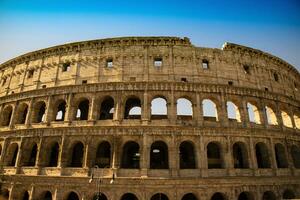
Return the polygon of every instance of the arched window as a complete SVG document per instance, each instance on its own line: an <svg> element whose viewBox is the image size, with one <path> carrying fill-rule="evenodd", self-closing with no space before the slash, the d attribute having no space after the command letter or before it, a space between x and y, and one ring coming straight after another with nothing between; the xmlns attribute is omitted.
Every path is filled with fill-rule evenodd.
<svg viewBox="0 0 300 200"><path fill-rule="evenodd" d="M169 168L168 159L168 148L166 144L162 141L156 141L151 145L150 160L150 168L153 169L167 169Z"/></svg>
<svg viewBox="0 0 300 200"><path fill-rule="evenodd" d="M192 103L191 101L185 98L181 98L177 99L177 118L180 119L192 119L193 114L193 110Z"/></svg>
<svg viewBox="0 0 300 200"><path fill-rule="evenodd" d="M135 97L130 97L132 98L127 99L125 106L124 118L127 119L141 119L141 102L139 98Z"/></svg>
<svg viewBox="0 0 300 200"><path fill-rule="evenodd" d="M285 149L283 145L279 143L278 143L276 144L275 145L275 153L277 168L287 168L288 166L287 158L286 156Z"/></svg>
<svg viewBox="0 0 300 200"><path fill-rule="evenodd" d="M166 119L167 117L167 102L164 98L158 97L159 98L154 98L151 102L151 119Z"/></svg>
<svg viewBox="0 0 300 200"><path fill-rule="evenodd" d="M6 106L3 110L1 116L1 126L9 126L11 120L12 114L13 109L12 106L8 105L10 106Z"/></svg>
<svg viewBox="0 0 300 200"><path fill-rule="evenodd" d="M52 200L52 195L50 191L46 191L48 192L45 192L42 198L42 200Z"/></svg>
<svg viewBox="0 0 300 200"><path fill-rule="evenodd" d="M122 200L138 200L138 199L134 194L130 193L127 193L123 195L121 199Z"/></svg>
<svg viewBox="0 0 300 200"><path fill-rule="evenodd" d="M24 159L23 164L25 166L35 166L36 162L37 150L37 144L33 144L33 145L30 151L29 152L29 156L30 157L24 155ZM27 157L27 159L25 158Z"/></svg>
<svg viewBox="0 0 300 200"><path fill-rule="evenodd" d="M266 200L276 200L276 197L274 193L270 191L266 191L265 193L264 191L263 198L261 199Z"/></svg>
<svg viewBox="0 0 300 200"><path fill-rule="evenodd" d="M238 197L238 200L253 200L254 199L252 194L249 192L241 192Z"/></svg>
<svg viewBox="0 0 300 200"><path fill-rule="evenodd" d="M294 167L299 169L300 167L300 148L298 146L294 145L291 147L291 154L294 166Z"/></svg>
<svg viewBox="0 0 300 200"><path fill-rule="evenodd" d="M89 107L89 100L85 99L84 99L78 104L76 116L76 120L86 120L88 119Z"/></svg>
<svg viewBox="0 0 300 200"><path fill-rule="evenodd" d="M8 166L15 166L16 164L16 162L19 150L18 144L14 143L12 143L11 145L10 143L8 150L6 154L5 161L5 165Z"/></svg>
<svg viewBox="0 0 300 200"><path fill-rule="evenodd" d="M84 147L84 146L81 142L77 142L73 147L71 152L72 152L71 162L70 163L70 167L82 167L83 163Z"/></svg>
<svg viewBox="0 0 300 200"><path fill-rule="evenodd" d="M59 144L56 142L52 144L50 148L50 151L49 158L48 162L46 166L49 167L57 167L58 162L59 150Z"/></svg>
<svg viewBox="0 0 300 200"><path fill-rule="evenodd" d="M261 143L257 143L255 147L256 153L257 167L260 168L271 168L270 159L268 149L266 145L264 143L260 142Z"/></svg>
<svg viewBox="0 0 300 200"><path fill-rule="evenodd" d="M23 195L23 196L22 200L29 200L29 195L28 191L25 191Z"/></svg>
<svg viewBox="0 0 300 200"><path fill-rule="evenodd" d="M123 147L123 151L122 158L121 168L133 168L137 169L140 168L140 157L139 146L136 142L130 141L131 142L127 142Z"/></svg>
<svg viewBox="0 0 300 200"><path fill-rule="evenodd" d="M69 195L68 195L66 200L79 200L79 199L78 195L74 192L70 192Z"/></svg>
<svg viewBox="0 0 300 200"><path fill-rule="evenodd" d="M241 122L241 119L239 109L233 102L229 101L228 100L226 104L227 106L227 115L229 120L235 120L233 121Z"/></svg>
<svg viewBox="0 0 300 200"><path fill-rule="evenodd" d="M234 168L249 168L248 158L247 153L246 145L245 144L241 142L238 142L233 145L233 154L234 164Z"/></svg>
<svg viewBox="0 0 300 200"><path fill-rule="evenodd" d="M226 200L225 195L219 192L216 193L215 192L211 198L211 200Z"/></svg>
<svg viewBox="0 0 300 200"><path fill-rule="evenodd" d="M285 199L295 199L296 198L295 194L292 190L288 189L286 189L283 193L282 198Z"/></svg>
<svg viewBox="0 0 300 200"><path fill-rule="evenodd" d="M39 101L41 102L37 102L34 107L33 112L33 123L38 123L45 122L45 115L46 109L46 105L44 101Z"/></svg>
<svg viewBox="0 0 300 200"><path fill-rule="evenodd" d="M267 120L268 124L273 125L278 125L277 118L275 113L270 107L266 106L265 105L265 110L267 118Z"/></svg>
<svg viewBox="0 0 300 200"><path fill-rule="evenodd" d="M254 105L248 102L247 105L248 114L250 122L256 123L257 124L261 124L261 122L258 108Z"/></svg>
<svg viewBox="0 0 300 200"><path fill-rule="evenodd" d="M100 106L100 113L99 120L102 120L113 119L114 109L114 101L112 97L106 97L102 102Z"/></svg>
<svg viewBox="0 0 300 200"><path fill-rule="evenodd" d="M111 147L109 142L105 141L103 142L101 142L98 146L96 154L95 166L98 166L100 168L108 168L110 167L111 159Z"/></svg>
<svg viewBox="0 0 300 200"><path fill-rule="evenodd" d="M16 124L23 124L25 123L28 111L28 105L25 103L23 103L19 105L18 108L16 115Z"/></svg>
<svg viewBox="0 0 300 200"><path fill-rule="evenodd" d="M165 194L161 193L158 193L154 195L151 197L151 200L169 200L169 199Z"/></svg>
<svg viewBox="0 0 300 200"><path fill-rule="evenodd" d="M294 119L296 128L299 129L300 129L300 117L296 115L294 115Z"/></svg>
<svg viewBox="0 0 300 200"><path fill-rule="evenodd" d="M95 194L92 200L108 200L105 194L104 194L100 192L96 194Z"/></svg>
<svg viewBox="0 0 300 200"><path fill-rule="evenodd" d="M194 147L192 143L190 142L185 141L181 143L179 148L180 154L180 169L194 169L196 168L195 155Z"/></svg>
<svg viewBox="0 0 300 200"><path fill-rule="evenodd" d="M293 126L291 118L287 112L283 111L281 111L282 121L283 119L283 125L290 128L293 128Z"/></svg>
<svg viewBox="0 0 300 200"><path fill-rule="evenodd" d="M223 161L221 156L221 152L220 145L214 142L210 142L207 146L207 157L208 169L224 168L223 167Z"/></svg>
<svg viewBox="0 0 300 200"><path fill-rule="evenodd" d="M204 99L202 102L203 116L204 120L211 121L218 121L218 116L216 104L211 100L209 99Z"/></svg>
<svg viewBox="0 0 300 200"><path fill-rule="evenodd" d="M56 121L64 121L66 109L66 102L64 100L60 100L58 103L58 105L56 109L55 120Z"/></svg>
<svg viewBox="0 0 300 200"><path fill-rule="evenodd" d="M0 197L3 197L5 199L3 200L8 200L9 198L10 193L8 189L4 188L6 189L1 189L0 193Z"/></svg>
<svg viewBox="0 0 300 200"><path fill-rule="evenodd" d="M187 193L189 194L185 194L182 198L181 200L198 200L196 196L192 193Z"/></svg>

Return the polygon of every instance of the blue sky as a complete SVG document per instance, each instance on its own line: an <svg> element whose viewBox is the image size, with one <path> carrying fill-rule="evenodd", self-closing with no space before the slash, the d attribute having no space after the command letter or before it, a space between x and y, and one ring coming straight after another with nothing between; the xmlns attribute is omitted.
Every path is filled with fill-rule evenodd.
<svg viewBox="0 0 300 200"><path fill-rule="evenodd" d="M282 58L296 67L300 70L300 0L266 0L262 1L254 0L250 1L232 0L181 1L177 0L169 1L157 0L147 1L139 0L115 1L87 0L83 1L69 0L29 0L25 1L15 0L0 0L0 63L27 52L64 43L77 41L120 36L172 36L189 37L193 43L198 46L221 48L222 44L227 41L260 49Z"/></svg>

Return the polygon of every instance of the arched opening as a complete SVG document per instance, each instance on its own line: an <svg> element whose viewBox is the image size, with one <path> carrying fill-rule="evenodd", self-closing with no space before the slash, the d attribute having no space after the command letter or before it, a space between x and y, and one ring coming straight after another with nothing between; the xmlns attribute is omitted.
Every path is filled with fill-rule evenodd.
<svg viewBox="0 0 300 200"><path fill-rule="evenodd" d="M19 150L18 144L14 143L12 144L10 144L6 155L5 161L5 165L8 166L15 166L16 164L16 162Z"/></svg>
<svg viewBox="0 0 300 200"><path fill-rule="evenodd" d="M211 200L226 200L225 196L221 193L217 192L218 193L214 193L214 194L211 198Z"/></svg>
<svg viewBox="0 0 300 200"><path fill-rule="evenodd" d="M247 105L248 114L249 118L249 121L257 124L261 124L261 122L258 108L256 108L258 107L248 102Z"/></svg>
<svg viewBox="0 0 300 200"><path fill-rule="evenodd" d="M214 142L210 142L207 146L207 157L208 169L216 169L223 168L223 161L221 155L221 150L220 145Z"/></svg>
<svg viewBox="0 0 300 200"><path fill-rule="evenodd" d="M95 162L95 166L98 166L100 168L108 168L110 167L111 159L111 147L109 142L105 141L99 144L97 149Z"/></svg>
<svg viewBox="0 0 300 200"><path fill-rule="evenodd" d="M8 189L1 189L0 194L0 198L3 198L3 200L8 200L10 195L10 193Z"/></svg>
<svg viewBox="0 0 300 200"><path fill-rule="evenodd" d="M13 109L12 106L8 105L10 106L7 106L3 109L1 117L1 126L9 126L11 120L12 114Z"/></svg>
<svg viewBox="0 0 300 200"><path fill-rule="evenodd" d="M89 107L89 100L85 99L83 99L83 100L79 102L77 109L76 118L76 120L86 120L88 119Z"/></svg>
<svg viewBox="0 0 300 200"><path fill-rule="evenodd" d="M130 97L132 98L127 99L125 106L124 119L141 119L141 102L139 98L135 97Z"/></svg>
<svg viewBox="0 0 300 200"><path fill-rule="evenodd" d="M168 159L168 147L165 142L161 141L156 141L151 145L150 158L150 168L153 169L167 169L169 168Z"/></svg>
<svg viewBox="0 0 300 200"><path fill-rule="evenodd" d="M128 193L124 194L121 198L121 200L138 200L138 199L134 194L130 193Z"/></svg>
<svg viewBox="0 0 300 200"><path fill-rule="evenodd" d="M190 142L185 141L181 143L179 148L180 164L180 169L194 169L196 168L195 155L194 147L192 143Z"/></svg>
<svg viewBox="0 0 300 200"><path fill-rule="evenodd" d="M275 112L270 107L266 106L265 105L265 110L267 118L267 120L268 124L273 125L278 125L277 118Z"/></svg>
<svg viewBox="0 0 300 200"><path fill-rule="evenodd" d="M113 119L114 109L114 101L112 97L106 97L102 102L100 106L100 113L99 120L102 120Z"/></svg>
<svg viewBox="0 0 300 200"><path fill-rule="evenodd" d="M151 197L151 200L169 200L169 199L165 194L161 193L158 193L154 195Z"/></svg>
<svg viewBox="0 0 300 200"><path fill-rule="evenodd" d="M294 166L294 167L299 169L300 167L300 148L298 146L294 145L291 147L291 154Z"/></svg>
<svg viewBox="0 0 300 200"><path fill-rule="evenodd" d="M283 121L283 125L290 128L293 128L292 120L288 113L284 111L281 111L282 121Z"/></svg>
<svg viewBox="0 0 300 200"><path fill-rule="evenodd" d="M264 143L260 142L261 143L257 143L255 147L256 153L257 167L260 168L271 168L270 159L268 149L266 145Z"/></svg>
<svg viewBox="0 0 300 200"><path fill-rule="evenodd" d="M59 144L56 142L52 144L50 148L50 151L49 158L47 166L50 167L57 167L58 162L59 150Z"/></svg>
<svg viewBox="0 0 300 200"><path fill-rule="evenodd" d="M44 193L42 200L52 200L52 195L50 191L48 191Z"/></svg>
<svg viewBox="0 0 300 200"><path fill-rule="evenodd" d="M202 102L203 115L203 119L209 121L218 121L218 116L216 104L211 100L209 99L204 99Z"/></svg>
<svg viewBox="0 0 300 200"><path fill-rule="evenodd" d="M177 118L180 119L184 120L185 119L192 119L193 115L193 111L192 102L189 100L185 98L181 98L177 99Z"/></svg>
<svg viewBox="0 0 300 200"><path fill-rule="evenodd" d="M122 157L121 168L131 168L136 169L140 168L140 157L139 146L136 142L130 141L131 142L127 142L123 147L123 152Z"/></svg>
<svg viewBox="0 0 300 200"><path fill-rule="evenodd" d="M58 105L56 109L55 117L55 121L64 121L65 117L66 107L66 102L64 100L60 100L58 103Z"/></svg>
<svg viewBox="0 0 300 200"><path fill-rule="evenodd" d="M234 168L249 168L248 157L246 146L245 144L241 142L238 142L233 145L233 154L234 164Z"/></svg>
<svg viewBox="0 0 300 200"><path fill-rule="evenodd" d="M33 123L40 123L45 122L45 115L46 109L46 105L44 101L39 101L41 102L37 102L34 107L33 114Z"/></svg>
<svg viewBox="0 0 300 200"><path fill-rule="evenodd" d="M29 200L29 195L28 191L25 191L23 195L23 196L22 200Z"/></svg>
<svg viewBox="0 0 300 200"><path fill-rule="evenodd" d="M155 120L156 119L167 119L167 102L164 98L158 97L159 98L154 98L151 102L151 119Z"/></svg>
<svg viewBox="0 0 300 200"><path fill-rule="evenodd" d="M30 151L29 152L29 157L28 155L24 155L23 167L24 166L35 166L36 162L37 150L37 145L38 144L34 143ZM26 151L25 152L26 154Z"/></svg>
<svg viewBox="0 0 300 200"><path fill-rule="evenodd" d="M241 118L238 106L232 102L231 101L227 101L226 106L227 104L227 114L228 118L230 121L234 121L241 122Z"/></svg>
<svg viewBox="0 0 300 200"><path fill-rule="evenodd" d="M0 157L2 153L2 145L0 143Z"/></svg>
<svg viewBox="0 0 300 200"><path fill-rule="evenodd" d="M104 194L100 192L94 195L92 200L108 200L105 194Z"/></svg>
<svg viewBox="0 0 300 200"><path fill-rule="evenodd" d="M254 199L252 194L249 192L241 192L238 197L238 200L253 200Z"/></svg>
<svg viewBox="0 0 300 200"><path fill-rule="evenodd" d="M292 190L288 189L286 189L283 193L282 198L285 199L295 199L296 198L295 194Z"/></svg>
<svg viewBox="0 0 300 200"><path fill-rule="evenodd" d="M276 197L274 193L270 191L266 191L265 193L264 191L263 198L261 199L266 200L276 200Z"/></svg>
<svg viewBox="0 0 300 200"><path fill-rule="evenodd" d="M182 198L181 200L198 200L196 196L192 193L187 193L189 194L185 194Z"/></svg>
<svg viewBox="0 0 300 200"><path fill-rule="evenodd" d="M68 195L66 200L79 200L79 199L78 195L74 192L70 192L69 195Z"/></svg>
<svg viewBox="0 0 300 200"><path fill-rule="evenodd" d="M70 167L82 167L83 163L84 147L84 146L81 142L77 142L73 147L71 152L72 152L71 162L70 163Z"/></svg>
<svg viewBox="0 0 300 200"><path fill-rule="evenodd" d="M294 119L295 125L297 129L300 129L300 117L296 115L294 115Z"/></svg>
<svg viewBox="0 0 300 200"><path fill-rule="evenodd" d="M25 123L28 111L28 105L25 103L23 103L18 106L18 110L16 116L16 124L23 124Z"/></svg>
<svg viewBox="0 0 300 200"><path fill-rule="evenodd" d="M286 156L285 149L283 145L279 143L278 143L276 144L275 145L275 153L277 168L287 168L288 166L287 158Z"/></svg>

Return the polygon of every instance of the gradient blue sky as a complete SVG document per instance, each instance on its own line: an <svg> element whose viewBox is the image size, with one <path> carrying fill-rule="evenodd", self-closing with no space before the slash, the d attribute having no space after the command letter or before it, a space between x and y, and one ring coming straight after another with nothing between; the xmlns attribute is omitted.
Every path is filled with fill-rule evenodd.
<svg viewBox="0 0 300 200"><path fill-rule="evenodd" d="M189 37L193 43L198 46L221 48L222 44L227 41L260 49L282 58L296 67L300 70L300 0L254 0L250 1L236 0L212 0L200 1L189 0L182 1L176 0L170 1L156 0L148 1L138 0L115 1L88 0L84 1L68 0L29 0L25 1L19 0L0 0L0 63L27 52L64 43L77 41L120 36L172 36Z"/></svg>

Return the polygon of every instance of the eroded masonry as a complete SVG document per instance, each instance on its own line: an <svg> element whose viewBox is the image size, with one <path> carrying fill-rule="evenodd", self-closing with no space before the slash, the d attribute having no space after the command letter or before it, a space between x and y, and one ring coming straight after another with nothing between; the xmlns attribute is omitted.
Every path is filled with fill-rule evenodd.
<svg viewBox="0 0 300 200"><path fill-rule="evenodd" d="M0 149L1 193L4 198L12 200L184 200L270 200L300 198L300 74L295 68L281 59L259 50L226 42L221 49L195 47L188 38L166 37L125 37L72 43L40 50L17 57L0 65Z"/></svg>

